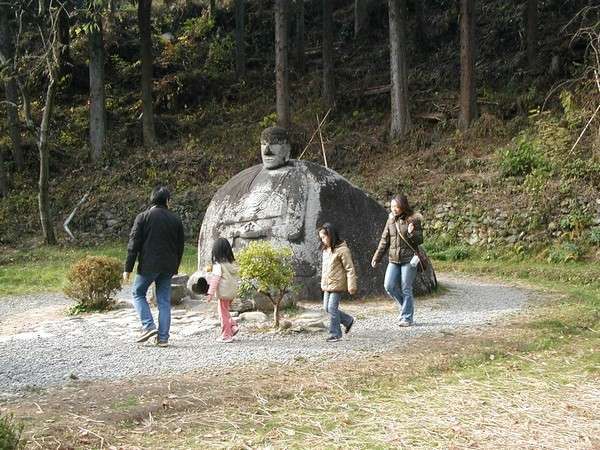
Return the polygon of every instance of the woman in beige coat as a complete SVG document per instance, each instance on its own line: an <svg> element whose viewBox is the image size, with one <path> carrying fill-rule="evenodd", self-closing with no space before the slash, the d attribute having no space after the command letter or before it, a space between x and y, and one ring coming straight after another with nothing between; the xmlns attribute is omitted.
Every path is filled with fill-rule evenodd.
<svg viewBox="0 0 600 450"><path fill-rule="evenodd" d="M322 258L322 270L321 287L323 291L323 306L330 316L329 336L327 342L338 342L342 337L341 324L345 326L345 333L349 333L355 321L353 317L339 309L342 292L348 291L352 296L357 290L357 278L350 250L345 242L341 240L335 228L329 223L325 223L318 230L321 242Z"/></svg>

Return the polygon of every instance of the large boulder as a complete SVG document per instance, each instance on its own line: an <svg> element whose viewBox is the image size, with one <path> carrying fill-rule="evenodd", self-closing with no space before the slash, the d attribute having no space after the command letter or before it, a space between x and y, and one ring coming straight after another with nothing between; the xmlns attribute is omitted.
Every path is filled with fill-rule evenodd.
<svg viewBox="0 0 600 450"><path fill-rule="evenodd" d="M320 299L321 254L317 228L326 221L334 224L351 249L358 276L359 296L384 294L383 283L385 263L374 269L369 265L387 218L387 211L366 193L335 172L312 162L291 160L278 169L267 169L261 164L249 168L236 175L217 191L208 207L201 228L198 244L198 267L203 267L210 262L212 244L219 237L227 237L236 253L253 240L267 240L276 245L292 247L298 289L294 296L303 299ZM416 282L417 292L432 284Z"/></svg>
<svg viewBox="0 0 600 450"><path fill-rule="evenodd" d="M182 304L184 300L188 295L187 289L188 275L176 275L172 277L171 284L171 305L178 305ZM152 304L156 305L156 294L155 285L153 282L149 290L149 297Z"/></svg>
<svg viewBox="0 0 600 450"><path fill-rule="evenodd" d="M198 270L189 277L187 284L187 290L188 294L192 297L202 295L206 295L208 291L210 276L210 274L203 270Z"/></svg>

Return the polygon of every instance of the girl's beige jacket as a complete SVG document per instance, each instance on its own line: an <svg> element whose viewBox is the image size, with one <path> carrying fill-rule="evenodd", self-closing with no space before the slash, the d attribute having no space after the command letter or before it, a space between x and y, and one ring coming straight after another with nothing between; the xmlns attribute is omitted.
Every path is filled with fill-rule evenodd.
<svg viewBox="0 0 600 450"><path fill-rule="evenodd" d="M331 254L328 267L323 270L321 281L321 290L328 292L343 292L347 291L353 294L357 289L357 278L355 269L350 250L344 241L334 248Z"/></svg>

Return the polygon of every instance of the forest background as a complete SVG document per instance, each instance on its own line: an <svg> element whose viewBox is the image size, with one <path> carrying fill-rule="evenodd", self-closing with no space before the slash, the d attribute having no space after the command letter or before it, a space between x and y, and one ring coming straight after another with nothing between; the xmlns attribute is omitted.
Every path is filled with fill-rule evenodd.
<svg viewBox="0 0 600 450"><path fill-rule="evenodd" d="M215 191L237 172L259 162L259 131L276 122L291 129L293 156L324 163L323 154L332 168L385 204L394 193L406 192L425 217L428 250L440 260L460 260L476 254L491 259L502 257L533 258L553 263L598 260L600 239L600 158L599 7L583 0L431 1L148 1L9 0L1 3L0 38L4 98L0 105L0 225L1 265L19 260L19 250L57 243L68 248L124 241L136 213L144 209L151 187L165 182L174 193L173 209L184 219L188 241L195 242L206 207ZM62 227L75 207L79 206L69 226L74 241Z"/></svg>

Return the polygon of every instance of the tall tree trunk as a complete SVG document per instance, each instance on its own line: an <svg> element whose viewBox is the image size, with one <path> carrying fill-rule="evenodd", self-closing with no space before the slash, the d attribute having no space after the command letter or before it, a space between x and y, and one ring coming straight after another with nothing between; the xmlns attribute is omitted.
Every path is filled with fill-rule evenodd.
<svg viewBox="0 0 600 450"><path fill-rule="evenodd" d="M289 0L276 0L275 7L275 39L276 73L276 92L277 122L279 126L287 129L290 125L289 85L288 48L288 20Z"/></svg>
<svg viewBox="0 0 600 450"><path fill-rule="evenodd" d="M245 77L246 67L245 38L245 0L235 0L235 22L236 30L235 28L236 46L236 74L239 79Z"/></svg>
<svg viewBox="0 0 600 450"><path fill-rule="evenodd" d="M460 112L458 125L461 130L466 130L477 116L476 92L474 66L474 39L475 25L474 0L460 0L460 54L461 66L460 89Z"/></svg>
<svg viewBox="0 0 600 450"><path fill-rule="evenodd" d="M280 300L274 303L274 328L279 328L280 324L280 306L281 298Z"/></svg>
<svg viewBox="0 0 600 450"><path fill-rule="evenodd" d="M8 195L7 180L6 167L5 169L4 162L2 152L0 149L0 197L5 197Z"/></svg>
<svg viewBox="0 0 600 450"><path fill-rule="evenodd" d="M305 71L305 9L304 0L295 0L296 24L295 42L296 58L296 70L299 74L303 74Z"/></svg>
<svg viewBox="0 0 600 450"><path fill-rule="evenodd" d="M67 72L67 67L71 60L70 47L70 20L67 8L70 8L70 2L66 1L60 8L60 11L58 17L58 39L60 46L59 73L63 74Z"/></svg>
<svg viewBox="0 0 600 450"><path fill-rule="evenodd" d="M323 35L322 40L323 76L322 95L326 105L329 108L333 108L335 103L335 91L334 68L333 41L333 15L332 0L322 0L323 14Z"/></svg>
<svg viewBox="0 0 600 450"><path fill-rule="evenodd" d="M368 28L369 19L368 12L369 4L369 0L354 0L354 32L355 38L367 32Z"/></svg>
<svg viewBox="0 0 600 450"><path fill-rule="evenodd" d="M531 70L535 67L537 48L537 31L538 21L537 0L527 0L527 15L526 13L527 29L526 33L527 41L527 55L528 65Z"/></svg>
<svg viewBox="0 0 600 450"><path fill-rule="evenodd" d="M214 18L216 14L216 0L209 0L209 5L208 3L209 9L209 16L212 18Z"/></svg>
<svg viewBox="0 0 600 450"><path fill-rule="evenodd" d="M5 81L5 91L7 101L11 103L7 105L7 112L9 131L12 143L12 150L13 156L17 170L22 171L25 169L25 165L21 138L20 121L18 115L18 92L16 82L14 78L10 78Z"/></svg>
<svg viewBox="0 0 600 450"><path fill-rule="evenodd" d="M140 35L141 57L141 80L143 124L143 138L145 147L153 147L156 143L156 137L154 121L152 88L153 78L153 63L151 33L151 10L152 0L139 0L138 7L138 20Z"/></svg>
<svg viewBox="0 0 600 450"><path fill-rule="evenodd" d="M426 40L424 22L423 4L422 0L414 0L415 14L415 42L417 51L422 51L426 45Z"/></svg>
<svg viewBox="0 0 600 450"><path fill-rule="evenodd" d="M17 85L21 96L22 104L22 113L26 126L30 130L34 128L34 124L32 116L30 99L27 85L23 85L23 83L18 83L17 81Z"/></svg>
<svg viewBox="0 0 600 450"><path fill-rule="evenodd" d="M106 41L111 41L115 30L115 26L116 16L118 5L118 0L108 0L108 12L105 23L104 32L104 36Z"/></svg>
<svg viewBox="0 0 600 450"><path fill-rule="evenodd" d="M409 108L408 88L407 53L406 26L406 7L405 0L388 0L389 9L390 57L391 93L391 115L390 138L395 139L403 136L410 130L411 124Z"/></svg>
<svg viewBox="0 0 600 450"><path fill-rule="evenodd" d="M52 245L56 244L56 240L52 223L50 210L49 191L49 151L48 146L49 124L52 113L56 89L56 85L52 74L50 74L50 80L47 88L46 97L39 134L38 146L40 163L38 201L39 211L44 241L47 244Z"/></svg>
<svg viewBox="0 0 600 450"><path fill-rule="evenodd" d="M38 16L45 16L45 15L47 12L49 6L48 4L48 0L38 0Z"/></svg>
<svg viewBox="0 0 600 450"><path fill-rule="evenodd" d="M11 77L6 79L4 83L6 100L10 103L7 106L7 115L9 131L12 143L12 151L16 166L19 171L24 170L24 160L21 141L21 136L17 105L18 103L18 95L17 86L15 78ZM14 47L9 19L10 11L9 7L0 5L0 50L7 65L13 66Z"/></svg>
<svg viewBox="0 0 600 450"><path fill-rule="evenodd" d="M89 35L89 46L90 62L89 69L90 91L90 139L91 157L92 161L96 163L101 159L104 152L104 148L106 136L105 84L104 73L104 47L102 21L100 17L95 20L95 26Z"/></svg>

